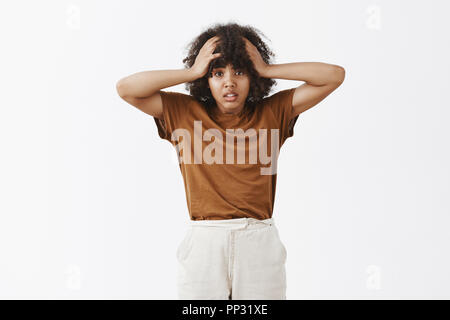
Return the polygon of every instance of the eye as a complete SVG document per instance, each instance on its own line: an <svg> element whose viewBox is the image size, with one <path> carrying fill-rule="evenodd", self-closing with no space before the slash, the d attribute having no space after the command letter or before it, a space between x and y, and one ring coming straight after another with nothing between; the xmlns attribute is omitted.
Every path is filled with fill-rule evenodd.
<svg viewBox="0 0 450 320"><path fill-rule="evenodd" d="M223 73L220 71L216 71L212 73L214 74L212 75L216 75L218 73ZM243 71L238 70L238 71L235 72L238 73L244 74Z"/></svg>

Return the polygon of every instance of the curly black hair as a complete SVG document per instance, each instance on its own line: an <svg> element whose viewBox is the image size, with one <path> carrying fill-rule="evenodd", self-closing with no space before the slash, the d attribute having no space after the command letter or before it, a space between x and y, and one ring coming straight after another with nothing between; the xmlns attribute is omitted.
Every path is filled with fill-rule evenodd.
<svg viewBox="0 0 450 320"><path fill-rule="evenodd" d="M239 69L244 71L248 74L250 81L250 89L243 109L241 114L249 118L264 97L268 95L273 85L277 84L274 79L260 77L258 73L255 69L245 47L245 43L242 36L248 39L258 50L262 58L267 64L271 64L270 56L276 56L268 47L258 34L265 36L260 30L248 25L242 26L235 22L231 22L226 24L217 23L208 28L188 44L188 56L182 60L186 68L192 67L199 52L207 40L214 36L219 36L220 42L215 49L214 53L220 52L221 56L211 61L206 75L191 82L187 82L185 85L186 90L198 101L203 105L210 116L213 116L213 109L217 107L216 102L210 90L208 83L208 78L212 76L212 69L225 66L231 64L235 70Z"/></svg>

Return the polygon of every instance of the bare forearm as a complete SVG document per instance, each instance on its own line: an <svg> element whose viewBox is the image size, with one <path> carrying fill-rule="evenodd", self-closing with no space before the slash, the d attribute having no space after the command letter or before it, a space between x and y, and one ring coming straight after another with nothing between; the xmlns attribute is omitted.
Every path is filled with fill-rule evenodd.
<svg viewBox="0 0 450 320"><path fill-rule="evenodd" d="M123 97L126 96L138 98L144 98L152 95L161 89L196 80L198 77L193 73L191 69L177 69L175 70L160 70L144 71L136 73L119 80L116 85L119 95Z"/></svg>
<svg viewBox="0 0 450 320"><path fill-rule="evenodd" d="M268 78L276 78L280 79L304 81L312 85L320 86L332 83L339 83L344 80L345 70L341 66L318 62L296 62L298 63L274 64L268 65L263 75L261 76Z"/></svg>

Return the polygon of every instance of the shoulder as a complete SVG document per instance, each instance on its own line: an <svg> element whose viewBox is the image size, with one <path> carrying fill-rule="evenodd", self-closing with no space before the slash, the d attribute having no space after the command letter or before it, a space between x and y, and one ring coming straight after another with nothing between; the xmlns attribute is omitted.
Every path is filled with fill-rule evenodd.
<svg viewBox="0 0 450 320"><path fill-rule="evenodd" d="M189 119L203 117L206 109L200 101L199 101L192 95L174 91L164 91L160 90L163 107L163 111L167 117L172 117L175 122L178 118L180 122L181 121L186 121Z"/></svg>
<svg viewBox="0 0 450 320"><path fill-rule="evenodd" d="M188 94L183 93L174 91L166 91L160 90L159 92L163 100L164 99L168 100L177 101L175 102L183 101L187 102L196 101L194 97Z"/></svg>
<svg viewBox="0 0 450 320"><path fill-rule="evenodd" d="M197 110L200 106L200 102L197 101L195 97L194 97L189 94L173 91L165 91L159 90L162 101L164 109L171 110L175 113L175 109L182 111L186 111L186 109L193 110Z"/></svg>
<svg viewBox="0 0 450 320"><path fill-rule="evenodd" d="M277 102L282 101L290 97L294 94L296 88L287 88L289 89L284 89L277 92L263 99L263 103L269 104L273 104Z"/></svg>
<svg viewBox="0 0 450 320"><path fill-rule="evenodd" d="M277 92L263 99L262 102L264 109L270 109L275 115L280 116L288 111L288 112L292 109L292 105L293 97L296 88L290 88L288 89L284 89Z"/></svg>

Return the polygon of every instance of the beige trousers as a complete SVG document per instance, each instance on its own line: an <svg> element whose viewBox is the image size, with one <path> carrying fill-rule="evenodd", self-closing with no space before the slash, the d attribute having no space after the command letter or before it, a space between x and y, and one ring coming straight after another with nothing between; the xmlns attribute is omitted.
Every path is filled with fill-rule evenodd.
<svg viewBox="0 0 450 320"><path fill-rule="evenodd" d="M178 248L177 253L178 266L177 279L178 295L179 299L226 300L253 300L257 299L272 300L286 299L286 276L285 265L287 254L285 246L281 241L273 219L259 220L252 218L238 218L240 219L216 220L191 220L187 233Z"/></svg>

